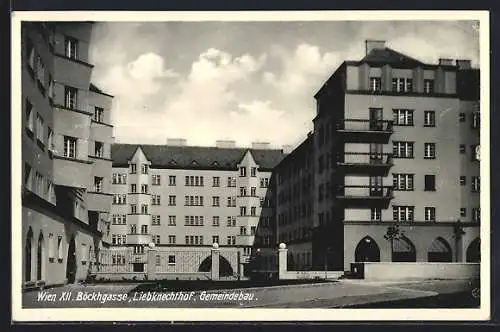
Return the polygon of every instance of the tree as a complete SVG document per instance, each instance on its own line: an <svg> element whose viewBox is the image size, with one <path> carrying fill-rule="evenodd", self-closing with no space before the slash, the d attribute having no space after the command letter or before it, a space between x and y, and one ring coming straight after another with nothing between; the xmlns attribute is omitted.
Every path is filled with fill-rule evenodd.
<svg viewBox="0 0 500 332"><path fill-rule="evenodd" d="M390 226L388 227L385 235L384 236L385 239L390 242L391 246L391 260L393 260L394 248L394 240L399 241L403 236L404 238L404 231L399 230L399 225L393 225L395 226Z"/></svg>

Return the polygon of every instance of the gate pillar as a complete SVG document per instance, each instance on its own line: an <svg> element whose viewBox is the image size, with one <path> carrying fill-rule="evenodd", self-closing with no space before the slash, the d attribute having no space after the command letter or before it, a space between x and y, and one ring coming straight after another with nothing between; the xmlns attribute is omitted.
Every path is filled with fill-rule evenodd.
<svg viewBox="0 0 500 332"><path fill-rule="evenodd" d="M211 279L214 280L219 280L219 263L220 251L218 243L214 243L211 250Z"/></svg>

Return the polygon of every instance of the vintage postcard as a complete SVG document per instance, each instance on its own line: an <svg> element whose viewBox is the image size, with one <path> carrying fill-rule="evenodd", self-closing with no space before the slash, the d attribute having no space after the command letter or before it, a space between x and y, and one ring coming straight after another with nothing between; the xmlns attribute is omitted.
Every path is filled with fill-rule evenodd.
<svg viewBox="0 0 500 332"><path fill-rule="evenodd" d="M472 11L364 12L296 12L16 12L12 13L12 289L13 321L209 321L486 320L490 317L489 68L489 12Z"/></svg>

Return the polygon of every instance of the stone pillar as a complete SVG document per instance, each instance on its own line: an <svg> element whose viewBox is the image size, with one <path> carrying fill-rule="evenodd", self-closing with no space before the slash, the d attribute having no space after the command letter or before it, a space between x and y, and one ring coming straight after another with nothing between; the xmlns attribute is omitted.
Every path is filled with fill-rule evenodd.
<svg viewBox="0 0 500 332"><path fill-rule="evenodd" d="M287 271L287 257L288 249L287 249L285 244L284 243L280 243L278 251L278 278L281 279L283 278Z"/></svg>
<svg viewBox="0 0 500 332"><path fill-rule="evenodd" d="M147 275L147 279L150 280L155 280L156 278L156 257L157 251L158 250L154 249L154 244L152 243L147 250L147 271L146 269Z"/></svg>
<svg viewBox="0 0 500 332"><path fill-rule="evenodd" d="M211 279L214 280L219 280L219 263L220 251L218 243L214 243L211 250Z"/></svg>

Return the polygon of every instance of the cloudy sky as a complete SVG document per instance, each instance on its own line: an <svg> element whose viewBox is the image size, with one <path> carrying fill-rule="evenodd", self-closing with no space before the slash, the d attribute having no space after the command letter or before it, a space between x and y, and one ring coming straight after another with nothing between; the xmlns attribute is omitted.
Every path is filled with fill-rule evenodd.
<svg viewBox="0 0 500 332"><path fill-rule="evenodd" d="M274 146L295 145L305 138L312 125L315 112L314 94L343 60L358 60L364 56L364 40L369 39L386 40L387 46L425 62L437 63L438 58L471 59L474 67L479 65L479 33L475 22L402 22L326 22L223 22L97 23L94 28L90 52L91 61L94 65L93 82L107 92L115 96L112 113L116 142L164 144L167 138L185 138L190 145L210 146L220 139L236 140L238 146L247 146L256 141L270 142Z"/></svg>

